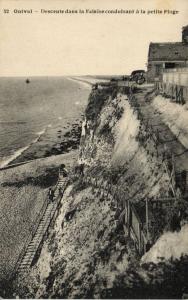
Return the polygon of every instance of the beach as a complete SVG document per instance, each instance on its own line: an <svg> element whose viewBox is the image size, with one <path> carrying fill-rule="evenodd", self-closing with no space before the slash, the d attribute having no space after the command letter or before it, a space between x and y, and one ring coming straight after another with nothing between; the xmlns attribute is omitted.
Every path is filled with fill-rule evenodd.
<svg viewBox="0 0 188 300"><path fill-rule="evenodd" d="M78 154L77 149L66 154L57 155L46 158L37 159L29 163L2 171L0 173L0 180L1 184L0 195L0 234L1 238L0 249L1 256L0 265L0 281L3 280L8 279L14 270L18 257L26 242L44 202L47 197L49 187L54 187L57 181L59 168L60 164L65 163L68 170L70 171L73 166L76 162Z"/></svg>
<svg viewBox="0 0 188 300"><path fill-rule="evenodd" d="M48 193L49 187L54 187L57 181L60 164L64 163L70 173L78 157L78 153L84 109L87 103L89 93L91 88L89 84L65 79L72 84L70 88L72 99L72 103L68 103L69 100L67 96L67 110L65 114L65 106L63 102L59 108L55 118L48 120L48 116L44 116L47 120L43 130L32 140L33 134L30 135L30 142L26 145L21 145L24 139L20 138L20 145L14 145L14 139L12 139L13 143L12 155L7 155L1 165L4 169L0 170L0 180L1 184L0 193L0 234L1 238L0 277L0 282L9 279L14 269L20 254L26 242L46 198ZM18 142L20 136L18 134L15 138ZM59 111L61 106L63 114ZM11 167L11 165L21 164L23 164Z"/></svg>

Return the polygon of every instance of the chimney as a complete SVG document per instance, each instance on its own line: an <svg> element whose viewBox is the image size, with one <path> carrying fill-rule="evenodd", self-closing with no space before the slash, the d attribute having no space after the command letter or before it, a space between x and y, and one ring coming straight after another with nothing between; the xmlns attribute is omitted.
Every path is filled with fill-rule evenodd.
<svg viewBox="0 0 188 300"><path fill-rule="evenodd" d="M186 27L185 25L182 29L182 42L186 44L188 44L188 24Z"/></svg>

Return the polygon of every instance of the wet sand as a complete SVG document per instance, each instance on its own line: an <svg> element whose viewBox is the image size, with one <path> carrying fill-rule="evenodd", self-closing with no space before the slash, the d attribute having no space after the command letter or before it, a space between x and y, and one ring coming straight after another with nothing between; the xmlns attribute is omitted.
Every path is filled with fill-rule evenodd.
<svg viewBox="0 0 188 300"><path fill-rule="evenodd" d="M66 123L60 121L59 123L53 126L48 128L44 134L40 136L40 137L36 143L22 153L20 156L10 163L11 164L19 163L25 161L46 157L50 157L52 155L58 155L68 153L69 151L77 149L79 146L81 132L82 116L80 119L76 119L72 122L70 121Z"/></svg>

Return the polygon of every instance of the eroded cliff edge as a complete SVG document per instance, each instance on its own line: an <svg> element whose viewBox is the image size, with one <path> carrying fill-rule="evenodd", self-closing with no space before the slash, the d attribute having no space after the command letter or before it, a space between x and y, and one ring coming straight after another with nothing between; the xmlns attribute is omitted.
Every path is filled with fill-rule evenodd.
<svg viewBox="0 0 188 300"><path fill-rule="evenodd" d="M14 296L34 298L137 298L157 297L164 298L180 298L187 288L187 284L188 246L184 238L188 230L187 221L187 207L186 196L182 198L180 203L181 186L177 186L172 170L171 159L169 149L165 150L158 136L159 132L154 132L148 123L144 122L145 117L144 111L137 108L142 104L151 107L155 95L151 87L140 90L130 94L130 91L109 86L92 90L90 95L82 128L78 164L70 175L70 184L63 198L58 217L44 245L39 258L29 274L14 283ZM173 222L173 217L181 213L181 218ZM132 207L131 221L129 209L128 202ZM167 201L164 199L175 199L172 205L172 200ZM176 245L177 241L179 245L178 250Z"/></svg>

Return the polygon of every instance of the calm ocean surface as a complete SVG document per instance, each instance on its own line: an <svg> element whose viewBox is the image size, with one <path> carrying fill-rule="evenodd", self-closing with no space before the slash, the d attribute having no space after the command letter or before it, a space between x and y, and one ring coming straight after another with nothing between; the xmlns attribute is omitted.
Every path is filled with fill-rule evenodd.
<svg viewBox="0 0 188 300"><path fill-rule="evenodd" d="M0 78L0 167L4 166L12 160L17 157L43 134L48 127L55 126L59 120L63 123L71 122L78 118L86 105L90 89L87 85L62 77L32 77L29 84L25 83L26 78Z"/></svg>

